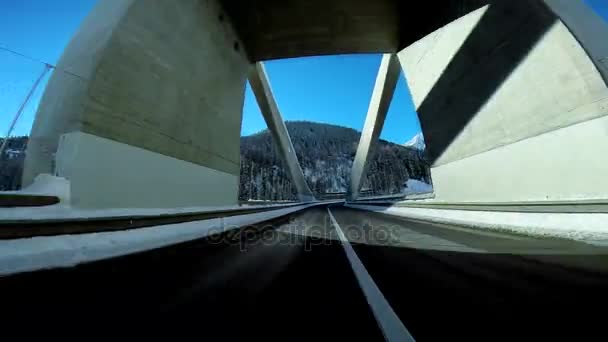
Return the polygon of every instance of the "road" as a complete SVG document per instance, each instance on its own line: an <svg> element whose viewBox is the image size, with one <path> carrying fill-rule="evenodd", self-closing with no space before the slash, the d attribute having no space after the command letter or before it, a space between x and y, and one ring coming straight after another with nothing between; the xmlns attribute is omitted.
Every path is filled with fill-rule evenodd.
<svg viewBox="0 0 608 342"><path fill-rule="evenodd" d="M608 302L608 250L572 241L535 238L420 222L334 206L329 209L349 243L343 242L325 207L315 208L273 222L161 249L74 267L16 275L0 279L0 322L4 332L16 331L23 335L43 333L47 336L79 337L79 328L101 335L117 336L121 327L136 335L186 339L191 336L208 340L328 340L383 341L392 313L417 341L456 339L479 340L573 338L577 340L593 340L605 334L603 310ZM347 244L351 246L364 271L344 251ZM364 287L374 283L378 292L370 295Z"/></svg>

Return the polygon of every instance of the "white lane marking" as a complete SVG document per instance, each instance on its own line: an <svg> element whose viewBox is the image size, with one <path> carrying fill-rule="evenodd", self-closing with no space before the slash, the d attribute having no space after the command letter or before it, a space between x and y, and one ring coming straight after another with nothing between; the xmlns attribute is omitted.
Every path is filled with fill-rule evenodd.
<svg viewBox="0 0 608 342"><path fill-rule="evenodd" d="M364 294L378 324L384 335L386 341L392 342L401 341L415 341L407 329L398 317L369 274L356 254L352 246L345 236L329 208L327 208L328 214L340 240L359 284Z"/></svg>

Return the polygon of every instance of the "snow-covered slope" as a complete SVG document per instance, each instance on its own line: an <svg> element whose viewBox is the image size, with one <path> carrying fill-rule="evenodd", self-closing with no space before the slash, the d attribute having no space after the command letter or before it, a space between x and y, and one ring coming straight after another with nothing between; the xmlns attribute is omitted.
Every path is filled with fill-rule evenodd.
<svg viewBox="0 0 608 342"><path fill-rule="evenodd" d="M421 132L412 137L408 142L404 143L404 146L409 147L415 148L415 149L423 151L426 147L424 139L422 132Z"/></svg>

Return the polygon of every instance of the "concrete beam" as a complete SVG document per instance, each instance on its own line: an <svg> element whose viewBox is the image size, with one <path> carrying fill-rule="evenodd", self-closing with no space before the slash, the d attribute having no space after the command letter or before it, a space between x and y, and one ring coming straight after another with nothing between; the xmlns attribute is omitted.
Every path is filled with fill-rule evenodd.
<svg viewBox="0 0 608 342"><path fill-rule="evenodd" d="M350 188L347 196L349 200L356 200L362 185L363 178L366 176L369 164L374 156L376 147L396 86L400 72L400 66L396 54L385 54L382 59L376 80L364 126L351 171L351 177Z"/></svg>
<svg viewBox="0 0 608 342"><path fill-rule="evenodd" d="M298 160L286 126L283 120L276 102L263 64L259 62L252 66L249 76L249 81L253 92L255 96L262 114L271 133L274 142L281 157L296 188L299 200L304 202L314 200L314 196L306 181L301 167Z"/></svg>
<svg viewBox="0 0 608 342"><path fill-rule="evenodd" d="M488 0L433 0L417 1L414 12L409 2L400 0L287 0L246 0L242 1L220 0L227 15L232 21L237 31L247 47L252 62L283 58L338 54L367 53L394 53L450 22L469 12L487 4Z"/></svg>

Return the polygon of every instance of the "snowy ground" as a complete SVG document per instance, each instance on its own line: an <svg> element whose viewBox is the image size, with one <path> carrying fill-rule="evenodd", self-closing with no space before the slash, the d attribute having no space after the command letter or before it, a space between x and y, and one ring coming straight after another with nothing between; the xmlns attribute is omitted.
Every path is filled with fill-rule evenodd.
<svg viewBox="0 0 608 342"><path fill-rule="evenodd" d="M69 203L70 197L70 185L69 181L61 177L57 177L47 174L41 174L36 177L33 184L32 184L18 191L4 191L1 193L7 194L40 195L46 195L55 196L59 198L61 204L66 205Z"/></svg>
<svg viewBox="0 0 608 342"><path fill-rule="evenodd" d="M353 208L368 210L390 215L441 223L461 225L481 229L506 231L535 236L546 236L571 239L597 245L608 246L608 214L600 213L547 213L483 211L440 209L396 207L386 207L359 205L346 205Z"/></svg>

